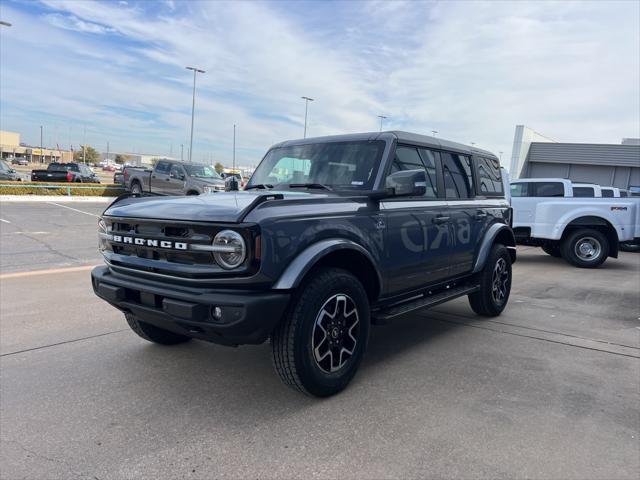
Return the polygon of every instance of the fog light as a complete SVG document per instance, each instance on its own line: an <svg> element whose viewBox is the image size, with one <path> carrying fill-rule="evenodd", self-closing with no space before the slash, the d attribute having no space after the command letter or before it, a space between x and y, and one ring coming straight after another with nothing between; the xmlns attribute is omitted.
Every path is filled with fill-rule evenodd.
<svg viewBox="0 0 640 480"><path fill-rule="evenodd" d="M222 321L223 312L221 307L217 306L213 306L211 310L211 314L214 320L218 321Z"/></svg>

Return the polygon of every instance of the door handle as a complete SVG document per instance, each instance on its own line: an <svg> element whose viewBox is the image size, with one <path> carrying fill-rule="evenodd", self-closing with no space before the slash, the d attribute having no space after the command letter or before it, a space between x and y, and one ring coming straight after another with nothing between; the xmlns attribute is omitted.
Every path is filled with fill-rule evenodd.
<svg viewBox="0 0 640 480"><path fill-rule="evenodd" d="M445 216L439 215L435 217L434 217L432 221L435 224L441 224L446 223L449 221L450 217L449 216Z"/></svg>
<svg viewBox="0 0 640 480"><path fill-rule="evenodd" d="M168 181L166 182L170 181L170 178L166 178L165 181Z"/></svg>

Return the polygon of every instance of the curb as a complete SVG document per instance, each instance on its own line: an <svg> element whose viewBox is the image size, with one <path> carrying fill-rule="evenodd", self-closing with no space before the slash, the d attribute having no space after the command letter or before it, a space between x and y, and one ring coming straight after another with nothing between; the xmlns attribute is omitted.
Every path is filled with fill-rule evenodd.
<svg viewBox="0 0 640 480"><path fill-rule="evenodd" d="M4 203L27 202L52 202L52 201L60 203L86 203L90 202L95 203L109 203L114 201L117 197L80 196L53 195L0 195L0 202Z"/></svg>

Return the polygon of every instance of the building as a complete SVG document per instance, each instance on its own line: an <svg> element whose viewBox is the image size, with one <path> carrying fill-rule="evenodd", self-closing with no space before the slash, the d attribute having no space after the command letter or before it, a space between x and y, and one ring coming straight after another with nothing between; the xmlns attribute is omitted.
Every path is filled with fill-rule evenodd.
<svg viewBox="0 0 640 480"><path fill-rule="evenodd" d="M622 144L568 143L558 142L542 135L523 125L517 125L515 131L510 172L511 178L566 178L575 182L588 183L640 191L640 139L623 139Z"/></svg>
<svg viewBox="0 0 640 480"><path fill-rule="evenodd" d="M151 154L142 154L123 152L110 152L108 153L101 153L101 160L106 161L115 162L116 157L119 155L125 157L125 163L139 167L144 166L150 166L160 159L177 160L174 158L163 155Z"/></svg>
<svg viewBox="0 0 640 480"><path fill-rule="evenodd" d="M71 162L73 159L73 152L59 149L44 148L28 146L21 143L20 138L20 134L16 132L4 131L0 130L0 159L25 158L31 162L49 163L52 162Z"/></svg>

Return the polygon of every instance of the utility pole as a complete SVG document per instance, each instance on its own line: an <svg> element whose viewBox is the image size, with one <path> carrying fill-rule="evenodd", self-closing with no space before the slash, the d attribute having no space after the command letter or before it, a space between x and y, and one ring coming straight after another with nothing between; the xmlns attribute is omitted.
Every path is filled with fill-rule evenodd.
<svg viewBox="0 0 640 480"><path fill-rule="evenodd" d="M106 158L107 162L109 159L109 141L107 141L107 145Z"/></svg>
<svg viewBox="0 0 640 480"><path fill-rule="evenodd" d="M194 125L195 96L196 82L196 73L205 73L205 71L194 67L186 66L185 69L193 71L193 87L192 106L191 127L190 142L189 153L188 158L189 156L189 162L191 162L192 158L193 133Z"/></svg>
<svg viewBox="0 0 640 480"><path fill-rule="evenodd" d="M184 145L182 144L180 145L181 149L180 160L183 161L184 161L184 155L183 157L184 149Z"/></svg>
<svg viewBox="0 0 640 480"><path fill-rule="evenodd" d="M236 126L234 123L233 128L233 159L232 163L233 167L232 166L233 172L234 173L235 173L236 153Z"/></svg>
<svg viewBox="0 0 640 480"><path fill-rule="evenodd" d="M308 105L309 100L310 101L314 101L314 99L306 96L303 96L300 98L305 100L305 114L304 127L304 131L303 138L306 138L307 128Z"/></svg>
<svg viewBox="0 0 640 480"><path fill-rule="evenodd" d="M380 118L380 133L382 130L383 124L383 120L386 119L387 119L387 117L383 115L378 115L378 118Z"/></svg>
<svg viewBox="0 0 640 480"><path fill-rule="evenodd" d="M87 164L86 163L86 126L84 127L83 140L83 163Z"/></svg>
<svg viewBox="0 0 640 480"><path fill-rule="evenodd" d="M43 127L41 124L40 129L40 162L41 164L44 163L43 141Z"/></svg>

